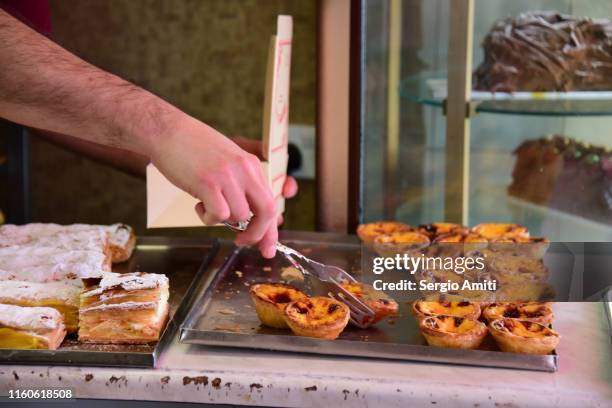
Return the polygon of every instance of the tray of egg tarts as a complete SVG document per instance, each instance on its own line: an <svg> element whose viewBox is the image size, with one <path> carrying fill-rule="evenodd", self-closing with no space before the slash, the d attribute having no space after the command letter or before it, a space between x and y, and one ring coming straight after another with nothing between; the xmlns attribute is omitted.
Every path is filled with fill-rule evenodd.
<svg viewBox="0 0 612 408"><path fill-rule="evenodd" d="M343 283L344 287L373 310L376 316L368 328L357 328L349 322L349 309L341 302L312 292L309 281L280 256L270 260L261 258L255 248L230 248L224 264L206 278L197 291L193 307L182 325L180 339L183 343L256 349L274 352L294 352L355 357L403 360L547 371L556 371L558 359L555 349L561 336L552 328L554 315L552 302L530 300L519 302L463 299L448 297L434 298L430 295L419 299L401 292L385 293L372 287L373 277L366 272L364 246L370 245L361 237L315 233L293 233L283 242L317 261L341 267L357 279L356 283ZM532 240L537 246L548 241ZM541 248L534 249L534 254L539 255Z"/></svg>

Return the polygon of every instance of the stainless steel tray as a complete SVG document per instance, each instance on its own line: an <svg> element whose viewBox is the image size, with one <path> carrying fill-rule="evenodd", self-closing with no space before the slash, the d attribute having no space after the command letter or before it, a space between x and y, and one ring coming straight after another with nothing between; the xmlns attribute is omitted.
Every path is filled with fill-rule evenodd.
<svg viewBox="0 0 612 408"><path fill-rule="evenodd" d="M116 272L145 271L145 272L166 274L170 281L170 317L158 343L150 345L102 345L79 343L75 335L68 336L58 350L30 350L0 349L0 363L19 364L38 364L137 367L154 367L160 351L174 339L180 324L190 308L195 285L206 266L216 252L218 244L215 240L203 239L199 240L191 239L155 237L144 237L139 239L133 255L127 262L113 266Z"/></svg>
<svg viewBox="0 0 612 408"><path fill-rule="evenodd" d="M206 276L198 291L198 298L181 328L180 340L185 343L334 355L420 361L547 371L557 371L557 354L542 356L499 352L491 338L487 338L480 350L461 350L436 348L427 346L410 311L410 305L406 298L393 294L400 305L400 315L396 319L378 324L368 329L359 329L348 326L338 339L333 341L294 336L290 331L274 329L261 326L249 297L249 285L253 282L280 280L280 269L288 264L279 257L273 260L265 260L253 249L235 249L218 272ZM356 275L360 275L360 244L351 237L309 233L301 235L300 239L283 240L289 245L310 255L315 259L339 266ZM373 276L361 275L359 279L368 282Z"/></svg>

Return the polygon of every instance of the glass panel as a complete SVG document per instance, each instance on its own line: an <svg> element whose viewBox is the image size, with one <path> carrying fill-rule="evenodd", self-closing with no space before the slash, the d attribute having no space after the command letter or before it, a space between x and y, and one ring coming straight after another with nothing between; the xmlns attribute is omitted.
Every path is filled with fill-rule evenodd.
<svg viewBox="0 0 612 408"><path fill-rule="evenodd" d="M508 94L477 91L472 97L475 114L471 121L469 163L469 225L485 222L512 222L526 225L534 235L545 235L553 240L610 241L612 237L612 90L586 94L582 91ZM401 39L399 47L393 48L393 10L397 10L397 3L392 0L364 0L363 37L363 127L362 222L394 218L411 224L444 221L446 123L443 108L447 89L449 0L399 0L401 12ZM552 10L567 14L597 18L612 18L612 2L605 0L580 1L562 0L475 0L473 48L473 70L484 60L482 41L497 20L529 11ZM399 53L400 82L393 82L394 53ZM394 102L399 106L399 127L394 129ZM398 91L399 101L392 98Z"/></svg>

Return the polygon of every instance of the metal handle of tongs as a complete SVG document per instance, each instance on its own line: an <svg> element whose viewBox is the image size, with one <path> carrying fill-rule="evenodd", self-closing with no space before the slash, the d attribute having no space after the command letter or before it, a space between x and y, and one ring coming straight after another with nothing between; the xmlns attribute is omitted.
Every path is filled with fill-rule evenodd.
<svg viewBox="0 0 612 408"><path fill-rule="evenodd" d="M313 274L305 268L300 264L296 258L308 262L309 260L304 255L297 251L291 248L284 245L277 241L276 246L277 251L283 254L286 259L290 261L291 264L303 274L311 276ZM222 223L230 229L235 232L242 232L246 230L252 218L246 220L233 223L226 221Z"/></svg>

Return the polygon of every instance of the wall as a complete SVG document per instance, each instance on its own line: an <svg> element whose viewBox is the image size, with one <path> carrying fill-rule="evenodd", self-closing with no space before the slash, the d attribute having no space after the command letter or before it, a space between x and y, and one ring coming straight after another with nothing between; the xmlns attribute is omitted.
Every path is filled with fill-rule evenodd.
<svg viewBox="0 0 612 408"><path fill-rule="evenodd" d="M163 1L141 0L93 0L83 1L51 0L54 39L63 46L91 63L143 86L228 135L260 138L264 79L269 36L274 33L276 15L291 14L294 18L294 41L291 92L291 124L315 124L315 67L316 1L296 0L169 0ZM35 140L32 145L32 184L33 218L37 221L107 223L121 221L135 225L139 231L144 231L146 210L144 181L63 150L40 140ZM287 225L295 228L309 229L314 226L314 195L305 183L300 196L288 204Z"/></svg>

